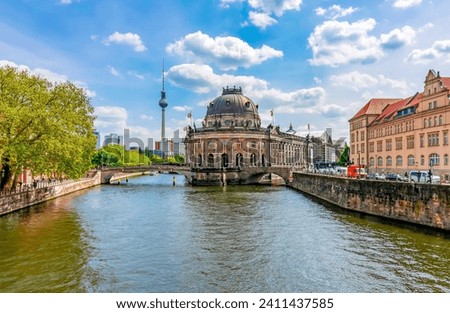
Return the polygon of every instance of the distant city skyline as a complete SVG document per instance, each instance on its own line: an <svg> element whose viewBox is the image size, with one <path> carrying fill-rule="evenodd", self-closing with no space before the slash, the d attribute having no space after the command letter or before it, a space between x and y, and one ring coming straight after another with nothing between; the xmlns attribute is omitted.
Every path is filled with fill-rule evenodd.
<svg viewBox="0 0 450 313"><path fill-rule="evenodd" d="M206 105L227 86L242 87L243 93L259 104L262 127L272 123L271 110L276 124L285 132L291 123L297 132L322 130L333 127L334 138L349 137L348 120L372 97L403 98L423 89L424 74L430 69L440 70L443 76L450 76L449 1L409 0L352 1L304 0L260 1L238 0L202 1L159 0L149 1L101 0L97 1L73 0L30 1L19 0L0 2L0 66L9 65L26 68L54 82L69 80L84 88L94 107L96 116L95 127L102 136L112 133L121 134L129 128L131 137L161 139L161 109L159 103L161 88L161 63L165 62L165 88L169 105L166 110L166 133L171 134L189 124L188 114L192 114L192 119L199 127L206 112Z"/></svg>

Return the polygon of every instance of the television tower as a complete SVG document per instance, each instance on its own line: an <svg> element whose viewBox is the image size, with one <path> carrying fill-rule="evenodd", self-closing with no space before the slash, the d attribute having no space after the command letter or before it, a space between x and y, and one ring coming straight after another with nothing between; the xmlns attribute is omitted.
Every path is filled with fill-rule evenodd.
<svg viewBox="0 0 450 313"><path fill-rule="evenodd" d="M166 99L166 94L164 88L164 61L163 59L162 78L162 85L161 98L159 101L159 107L160 105L162 111L161 132L161 147L163 160L165 158L168 150L167 143L167 139L165 133L165 109L168 105L168 103Z"/></svg>

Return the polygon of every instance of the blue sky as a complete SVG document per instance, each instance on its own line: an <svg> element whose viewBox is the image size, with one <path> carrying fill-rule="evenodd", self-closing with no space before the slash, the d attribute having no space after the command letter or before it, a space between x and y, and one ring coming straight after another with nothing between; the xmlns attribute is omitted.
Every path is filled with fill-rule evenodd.
<svg viewBox="0 0 450 313"><path fill-rule="evenodd" d="M309 123L312 131L321 131L328 127L333 128L333 137L348 136L348 120L372 97L405 97L423 89L423 82L429 68L440 72L442 76L450 76L450 1L406 0L351 1L307 0L203 0L197 1L162 0L0 0L0 63L24 67L55 82L69 80L86 89L97 114L95 126L103 135L112 132L123 134L123 129L130 129L132 137L160 139L161 112L158 103L160 96L163 58L165 63L165 88L169 105L166 112L166 135L188 124L187 113L191 112L198 127L206 112L206 104L219 95L225 86L241 86L245 94L258 103L263 125L271 123L270 110L274 110L275 124L287 131L290 122L297 131L305 131Z"/></svg>

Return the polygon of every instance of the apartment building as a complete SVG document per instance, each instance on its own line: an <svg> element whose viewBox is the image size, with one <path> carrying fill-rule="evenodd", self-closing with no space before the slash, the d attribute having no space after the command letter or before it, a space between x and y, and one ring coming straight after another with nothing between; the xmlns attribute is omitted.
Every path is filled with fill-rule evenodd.
<svg viewBox="0 0 450 313"><path fill-rule="evenodd" d="M439 72L430 69L425 79L423 91L404 99L372 99L367 103L349 120L350 132L350 160L355 164L366 164L371 172L387 173L391 172L403 174L412 170L427 170L432 169L433 173L440 175L447 180L450 172L449 156L450 152L449 139L450 117L450 77L441 77Z"/></svg>

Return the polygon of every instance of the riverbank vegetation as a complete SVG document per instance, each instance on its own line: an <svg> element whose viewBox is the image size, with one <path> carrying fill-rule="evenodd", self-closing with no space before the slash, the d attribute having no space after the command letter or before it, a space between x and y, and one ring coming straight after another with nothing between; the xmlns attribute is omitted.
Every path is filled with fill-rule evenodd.
<svg viewBox="0 0 450 313"><path fill-rule="evenodd" d="M111 144L96 151L92 158L92 163L95 168L108 167L115 167L138 166L146 166L154 164L168 164L179 165L184 164L184 157L180 155L172 156L164 158L147 149L142 152L142 150L136 149L126 150L123 146L116 144Z"/></svg>
<svg viewBox="0 0 450 313"><path fill-rule="evenodd" d="M7 66L0 68L0 191L7 186L15 187L21 172L26 169L31 171L33 175L62 176L70 178L78 178L84 175L91 166L91 158L95 150L96 138L94 134L94 111L84 89L80 88L69 82L55 84L41 77L32 74L27 70Z"/></svg>

